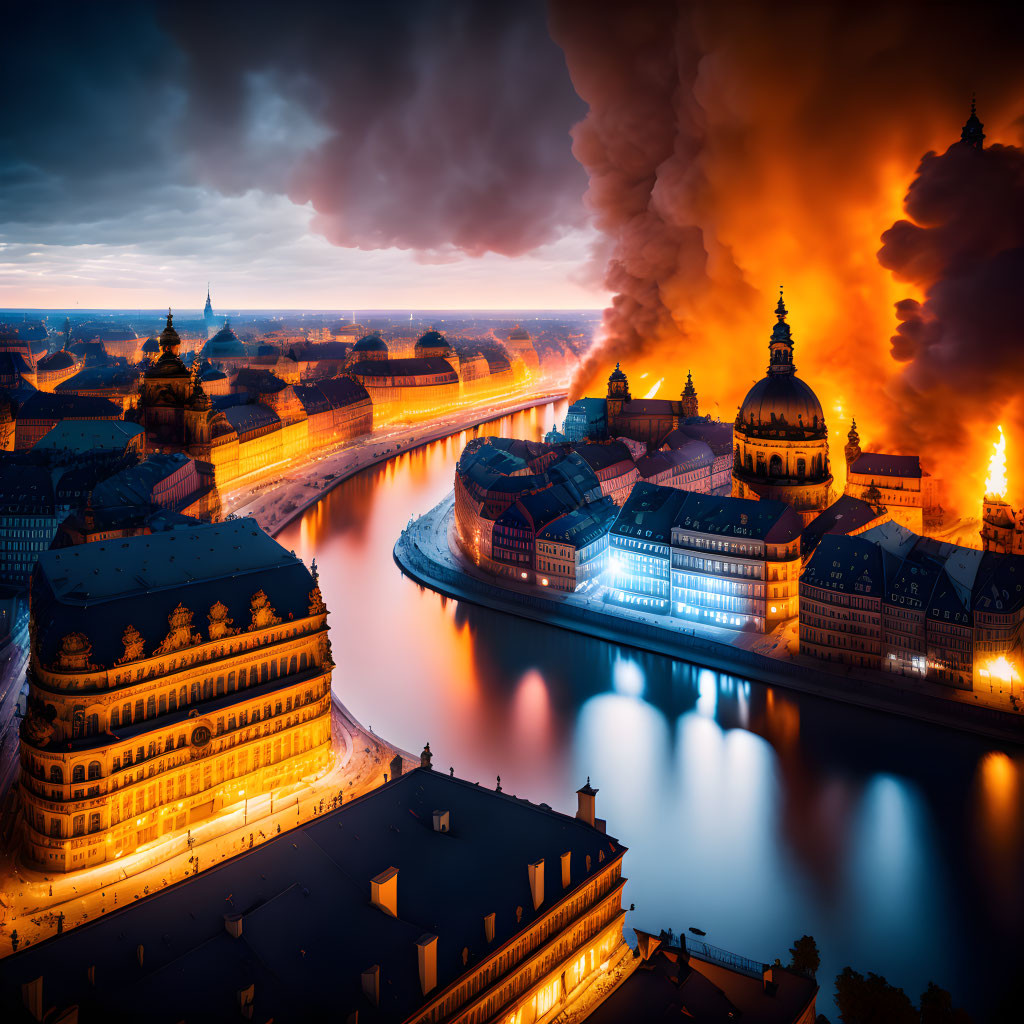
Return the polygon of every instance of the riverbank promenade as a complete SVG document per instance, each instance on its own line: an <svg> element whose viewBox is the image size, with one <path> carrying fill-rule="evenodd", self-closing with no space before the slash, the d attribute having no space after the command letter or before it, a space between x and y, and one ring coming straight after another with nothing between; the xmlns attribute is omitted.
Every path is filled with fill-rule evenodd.
<svg viewBox="0 0 1024 1024"><path fill-rule="evenodd" d="M925 682L913 683L902 676L889 681L802 657L796 650L796 619L790 620L768 635L738 632L610 606L601 599L599 587L584 594L556 592L541 587L489 576L465 559L454 540L454 494L450 494L431 510L408 524L393 548L396 563L410 579L443 595L554 626L696 664L707 668L883 712L983 735L1014 746L1024 744L1024 713L975 691L958 691Z"/></svg>

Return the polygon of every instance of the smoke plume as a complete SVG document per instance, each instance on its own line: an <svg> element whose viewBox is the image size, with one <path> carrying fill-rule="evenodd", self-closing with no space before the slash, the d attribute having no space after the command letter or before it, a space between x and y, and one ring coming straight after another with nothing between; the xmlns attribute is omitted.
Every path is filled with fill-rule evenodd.
<svg viewBox="0 0 1024 1024"><path fill-rule="evenodd" d="M881 233L902 215L901 201L922 154L957 140L975 89L992 136L1013 141L1024 105L1024 74L1020 58L1021 12L969 11L952 5L823 3L787 5L667 3L600 4L551 0L548 20L588 114L573 130L573 151L590 175L585 200L610 247L604 282L616 295L604 318L602 340L573 383L576 394L604 389L602 377L618 359L634 374L670 364L678 387L691 367L705 410L729 418L751 382L763 374L777 286L785 284L799 370L821 397L836 451L854 414L866 444L945 457L948 410L928 398L929 377L916 370L942 343L934 330L926 337L905 299L924 300L924 318L942 317L932 298L908 294L876 257ZM933 291L938 278L924 269L930 258L920 243L901 277ZM889 347L897 301L906 320L894 353ZM970 376L962 385L978 389L971 407L981 408L985 381ZM935 467L950 474L960 471L968 453L959 451L956 464ZM891 406L904 399L917 405L912 411ZM892 357L916 356L911 368Z"/></svg>
<svg viewBox="0 0 1024 1024"><path fill-rule="evenodd" d="M976 498L985 463L965 465L964 452L972 436L994 441L996 422L1009 429L1012 419L1018 444L1024 437L1024 407L1019 398L1024 375L1024 345L1020 342L1024 314L1024 149L999 144L979 150L958 142L941 155L926 154L906 198L905 209L910 220L900 220L884 233L878 260L900 280L915 286L924 300L906 299L896 305L900 323L892 340L892 356L905 365L890 387L895 428L921 448L927 447L946 465L960 465L969 475ZM1011 484L1021 489L1024 464L1018 447L1016 480L1011 467Z"/></svg>
<svg viewBox="0 0 1024 1024"><path fill-rule="evenodd" d="M294 202L312 204L314 229L342 247L415 249L429 259L494 252L514 256L556 239L582 222L585 175L571 156L568 128L584 111L572 88L560 53L548 34L540 2L425 2L417 5L378 0L371 4L323 4L289 13L278 3L164 5L161 20L182 53L183 138L194 155L197 177L227 194L257 188L287 193Z"/></svg>

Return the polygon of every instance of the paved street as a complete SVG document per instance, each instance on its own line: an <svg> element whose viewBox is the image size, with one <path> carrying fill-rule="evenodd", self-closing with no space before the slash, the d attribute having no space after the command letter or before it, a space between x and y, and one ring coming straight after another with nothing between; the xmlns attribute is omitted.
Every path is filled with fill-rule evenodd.
<svg viewBox="0 0 1024 1024"><path fill-rule="evenodd" d="M0 860L0 957L12 951L12 937L16 932L20 948L56 933L61 914L65 930L213 866L279 833L306 822L333 805L340 793L344 803L382 784L396 749L362 727L337 700L332 707L332 765L326 774L275 794L237 802L195 828L172 833L124 858L68 875L49 875L24 866L8 851ZM417 766L419 760L401 751L406 768Z"/></svg>

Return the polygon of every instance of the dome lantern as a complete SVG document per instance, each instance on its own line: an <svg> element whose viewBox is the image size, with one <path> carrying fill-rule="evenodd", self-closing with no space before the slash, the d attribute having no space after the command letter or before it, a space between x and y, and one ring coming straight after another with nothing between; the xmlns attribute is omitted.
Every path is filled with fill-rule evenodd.
<svg viewBox="0 0 1024 1024"><path fill-rule="evenodd" d="M795 372L795 367L793 361L793 345L790 328L786 322L787 310L784 303L782 286L775 312L778 321L773 328L770 340L770 356L769 373L782 373L791 374Z"/></svg>

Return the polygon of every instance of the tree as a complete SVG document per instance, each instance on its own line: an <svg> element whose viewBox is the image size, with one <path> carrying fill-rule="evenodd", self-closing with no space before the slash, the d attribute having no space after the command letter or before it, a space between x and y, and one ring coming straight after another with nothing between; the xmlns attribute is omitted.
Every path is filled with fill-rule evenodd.
<svg viewBox="0 0 1024 1024"><path fill-rule="evenodd" d="M883 1021L887 1024L919 1024L920 1018L918 1011L903 990L892 985L883 977L870 972L865 978L848 966L836 978L836 1004L839 1010L839 1019L845 1024L878 1024Z"/></svg>
<svg viewBox="0 0 1024 1024"><path fill-rule="evenodd" d="M791 958L790 969L807 977L814 978L820 965L820 955L815 940L810 935L804 935L795 941L794 945L789 950Z"/></svg>
<svg viewBox="0 0 1024 1024"><path fill-rule="evenodd" d="M922 995L920 1001L920 1016L921 1024L971 1024L971 1017L962 1008L954 1008L951 994L938 986L933 982L929 982L927 989Z"/></svg>

